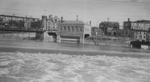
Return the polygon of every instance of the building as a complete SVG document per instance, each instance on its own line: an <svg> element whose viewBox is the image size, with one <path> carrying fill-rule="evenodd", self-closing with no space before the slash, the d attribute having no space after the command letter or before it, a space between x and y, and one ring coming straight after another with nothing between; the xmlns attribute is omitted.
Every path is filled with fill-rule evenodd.
<svg viewBox="0 0 150 82"><path fill-rule="evenodd" d="M131 22L129 17L128 20L123 22L123 29L120 30L120 35L123 37L128 37L132 39L133 37L133 31L131 29L132 20Z"/></svg>
<svg viewBox="0 0 150 82"><path fill-rule="evenodd" d="M131 22L129 17L128 20L129 21L124 21L123 24L123 29L126 30L131 30Z"/></svg>
<svg viewBox="0 0 150 82"><path fill-rule="evenodd" d="M57 38L56 40L57 36L58 28L58 25L60 21L58 17L56 16L53 17L52 15L49 15L49 17L45 16L42 16L42 22L41 26L43 31L45 31L45 32L40 34L40 33L38 34L43 36L42 37L42 39L44 39L46 41L52 41L56 42ZM41 37L41 36L38 36L40 37Z"/></svg>
<svg viewBox="0 0 150 82"><path fill-rule="evenodd" d="M118 36L123 37L127 37L131 39L133 38L133 32L134 31L130 30L119 29L117 33Z"/></svg>
<svg viewBox="0 0 150 82"><path fill-rule="evenodd" d="M98 36L99 37L104 35L103 31L97 27L92 27L91 30L91 36L93 37Z"/></svg>
<svg viewBox="0 0 150 82"><path fill-rule="evenodd" d="M78 42L79 40L81 44L82 43L84 42L84 38L90 36L91 34L91 25L87 24L84 23L84 22L77 20L73 21L75 20L63 20L63 18L61 18L61 21L58 26L58 30L59 30L57 34L58 36L58 41L61 41L61 38L65 38L76 39Z"/></svg>
<svg viewBox="0 0 150 82"><path fill-rule="evenodd" d="M58 22L60 21L58 17L56 16L53 17L51 14L47 20L47 30L52 31L56 31L58 26Z"/></svg>
<svg viewBox="0 0 150 82"><path fill-rule="evenodd" d="M53 17L52 15L49 15L49 17L45 16L42 16L42 20L44 23L43 22L45 29L45 30L52 31L56 31L58 26L58 22L60 21L58 17L56 16Z"/></svg>
<svg viewBox="0 0 150 82"><path fill-rule="evenodd" d="M105 35L114 36L116 36L117 33L116 33L119 28L119 23L118 22L114 22L108 21L106 22L105 20L103 23L102 21L99 25L99 28L103 31Z"/></svg>
<svg viewBox="0 0 150 82"><path fill-rule="evenodd" d="M131 28L134 32L134 39L136 40L140 40L140 41L144 40L145 41L149 41L150 39L150 35L149 37L150 33L149 35L150 27L150 20L137 20L139 21L135 21L131 23Z"/></svg>

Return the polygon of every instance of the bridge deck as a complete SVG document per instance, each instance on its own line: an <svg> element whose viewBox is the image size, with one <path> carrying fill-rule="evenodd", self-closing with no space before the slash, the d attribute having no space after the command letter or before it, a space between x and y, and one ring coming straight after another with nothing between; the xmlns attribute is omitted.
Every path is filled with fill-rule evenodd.
<svg viewBox="0 0 150 82"><path fill-rule="evenodd" d="M47 30L40 30L30 29L24 30L26 29L0 29L0 32L45 32Z"/></svg>

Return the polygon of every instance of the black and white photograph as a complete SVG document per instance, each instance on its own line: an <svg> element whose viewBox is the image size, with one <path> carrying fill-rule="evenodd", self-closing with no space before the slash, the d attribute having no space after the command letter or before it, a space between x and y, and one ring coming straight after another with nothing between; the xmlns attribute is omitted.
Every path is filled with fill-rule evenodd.
<svg viewBox="0 0 150 82"><path fill-rule="evenodd" d="M0 82L150 82L150 0L0 0Z"/></svg>

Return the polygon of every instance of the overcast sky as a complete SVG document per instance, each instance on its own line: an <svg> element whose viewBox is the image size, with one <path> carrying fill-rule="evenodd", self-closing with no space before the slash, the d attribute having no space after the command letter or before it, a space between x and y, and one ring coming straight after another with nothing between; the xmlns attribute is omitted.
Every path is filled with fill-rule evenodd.
<svg viewBox="0 0 150 82"><path fill-rule="evenodd" d="M97 25L102 21L106 21L108 17L110 20L111 21L116 21L121 22L125 20L127 20L127 18L131 18L131 20L150 19L150 0L0 0L0 14L13 14L21 16L29 16L36 17L40 18L42 14L43 15L48 15L50 14L58 16L62 16L67 20L74 20L76 19L76 15L79 15L79 20L86 22L91 20L93 25Z"/></svg>

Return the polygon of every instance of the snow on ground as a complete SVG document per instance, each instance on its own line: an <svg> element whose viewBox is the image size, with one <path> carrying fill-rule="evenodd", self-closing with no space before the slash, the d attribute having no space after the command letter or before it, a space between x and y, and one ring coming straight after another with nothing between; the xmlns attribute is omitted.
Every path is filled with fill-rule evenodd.
<svg viewBox="0 0 150 82"><path fill-rule="evenodd" d="M150 60L148 57L147 59L141 58L118 57L100 56L88 56L82 55L78 56L74 55L59 54L55 54L29 53L23 53L19 52L15 53L11 53L3 52L5 53L0 53L0 82L149 82L150 80Z"/></svg>

